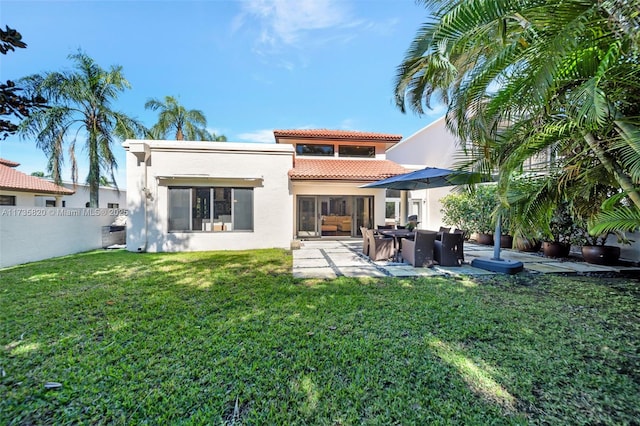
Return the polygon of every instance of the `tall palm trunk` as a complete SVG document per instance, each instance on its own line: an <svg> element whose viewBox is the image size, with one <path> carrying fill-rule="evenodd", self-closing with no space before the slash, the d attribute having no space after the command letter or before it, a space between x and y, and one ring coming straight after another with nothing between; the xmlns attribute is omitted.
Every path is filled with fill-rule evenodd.
<svg viewBox="0 0 640 426"><path fill-rule="evenodd" d="M89 170L88 179L90 191L90 208L99 208L99 194L100 172L100 164L98 150L98 137L93 131L89 135Z"/></svg>
<svg viewBox="0 0 640 426"><path fill-rule="evenodd" d="M640 193L636 190L630 177L625 174L620 166L609 156L606 153L599 145L592 133L585 133L583 136L589 147L595 154L607 170L614 175L616 180L638 209L640 209Z"/></svg>

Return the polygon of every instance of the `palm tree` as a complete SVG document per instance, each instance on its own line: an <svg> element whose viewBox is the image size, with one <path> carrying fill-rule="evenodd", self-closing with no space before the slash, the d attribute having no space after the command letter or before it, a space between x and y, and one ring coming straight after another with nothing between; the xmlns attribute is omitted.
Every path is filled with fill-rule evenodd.
<svg viewBox="0 0 640 426"><path fill-rule="evenodd" d="M145 104L145 109L159 110L158 122L151 129L151 137L155 139L170 139L172 136L176 140L191 140L214 141L226 141L225 135L216 135L210 132L206 129L207 121L202 111L198 110L188 110L183 106L172 96L166 96L163 101L156 99L150 99Z"/></svg>
<svg viewBox="0 0 640 426"><path fill-rule="evenodd" d="M64 147L68 144L68 153L71 161L72 181L77 183L77 164L75 152L78 135L86 135L85 146L89 162L89 172L86 180L90 189L90 207L98 208L100 179L103 174L109 175L111 181L115 183L114 171L117 167L117 162L112 149L115 138L124 139L145 133L144 125L122 113L112 109L111 103L116 100L119 93L131 87L122 72L122 66L112 66L108 71L103 69L84 53L79 52L68 57L74 62L75 71L51 72L29 76L22 79L31 93L45 97L49 102L49 107L32 114L21 123L20 128L22 137L35 137L37 146L45 152L49 158L48 169L56 183L61 183L61 169L64 162Z"/></svg>
<svg viewBox="0 0 640 426"><path fill-rule="evenodd" d="M601 168L616 183L628 201L628 209L616 212L640 212L640 19L637 13L639 0L604 0L599 2L542 0L527 1L521 0L456 1L424 0L425 5L435 11L433 18L420 29L398 70L395 91L397 106L404 112L407 105L417 113L423 113L435 96L448 105L447 125L463 142L473 141L475 155L464 167L500 171L501 194L506 194L513 173L523 168L523 162L549 152L553 161L545 165L547 176L561 175L564 189L584 184L591 168Z"/></svg>

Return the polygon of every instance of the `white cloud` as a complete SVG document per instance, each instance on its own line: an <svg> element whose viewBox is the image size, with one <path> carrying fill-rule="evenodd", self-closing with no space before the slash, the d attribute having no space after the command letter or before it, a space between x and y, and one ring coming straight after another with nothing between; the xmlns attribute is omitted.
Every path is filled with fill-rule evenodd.
<svg viewBox="0 0 640 426"><path fill-rule="evenodd" d="M336 0L249 0L242 3L243 9L243 14L235 18L233 24L234 30L246 24L245 15L251 15L258 19L261 29L259 39L260 43L273 46L281 44L292 45L297 44L306 32L341 27L353 26L353 22L344 1Z"/></svg>
<svg viewBox="0 0 640 426"><path fill-rule="evenodd" d="M241 133L237 135L235 139L241 142L246 142L269 143L275 143L275 138L273 133L273 129L263 129L250 132Z"/></svg>

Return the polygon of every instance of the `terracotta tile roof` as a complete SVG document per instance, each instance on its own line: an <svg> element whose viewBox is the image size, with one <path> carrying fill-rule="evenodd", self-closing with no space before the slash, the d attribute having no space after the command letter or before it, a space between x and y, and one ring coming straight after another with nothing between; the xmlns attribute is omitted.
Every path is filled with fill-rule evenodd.
<svg viewBox="0 0 640 426"><path fill-rule="evenodd" d="M296 158L294 162L294 168L289 171L289 177L293 180L339 180L371 182L383 179L389 177L410 172L407 169L389 160L355 159L314 159Z"/></svg>
<svg viewBox="0 0 640 426"><path fill-rule="evenodd" d="M0 189L24 192L31 192L49 194L70 195L76 192L43 179L23 173L14 169L20 164L7 160L1 159L0 164ZM14 164L12 167L6 164Z"/></svg>
<svg viewBox="0 0 640 426"><path fill-rule="evenodd" d="M15 162L2 158L0 158L0 164L5 165L9 167L16 167L20 165L20 163Z"/></svg>
<svg viewBox="0 0 640 426"><path fill-rule="evenodd" d="M361 140L384 141L390 141L397 142L402 139L402 135L388 134L368 132L341 130L319 129L294 129L292 130L274 130L274 135L276 140L281 137L298 138L316 138L339 139L354 139Z"/></svg>

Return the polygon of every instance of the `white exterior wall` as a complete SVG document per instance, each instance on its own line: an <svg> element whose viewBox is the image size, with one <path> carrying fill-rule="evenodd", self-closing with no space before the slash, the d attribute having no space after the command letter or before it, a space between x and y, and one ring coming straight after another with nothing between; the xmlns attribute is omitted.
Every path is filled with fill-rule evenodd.
<svg viewBox="0 0 640 426"><path fill-rule="evenodd" d="M0 206L0 267L4 267L101 248L102 244L102 226L110 225L116 218L115 213L106 209L76 209L60 208Z"/></svg>
<svg viewBox="0 0 640 426"><path fill-rule="evenodd" d="M132 251L181 251L236 250L263 248L290 248L293 235L291 225L293 221L293 199L289 186L288 171L293 167L293 148L289 145L209 142L141 141L129 140L125 142L127 169L127 206L129 210L127 225L127 250ZM198 232L168 232L168 186L211 186L253 187L254 231ZM137 159L146 157L146 163Z"/></svg>
<svg viewBox="0 0 640 426"><path fill-rule="evenodd" d="M402 165L407 168L418 170L426 167L449 168L454 168L459 149L455 137L446 129L444 116L395 145L386 152L386 158ZM421 204L421 214L419 218L419 229L437 229L441 226L445 226L442 220L440 199L451 192L455 187L446 187L415 191L409 191L409 201L418 200ZM402 224L407 218L400 218Z"/></svg>
<svg viewBox="0 0 640 426"><path fill-rule="evenodd" d="M37 206L38 194L25 192L20 192L4 190L0 190L0 195L7 195L16 197L16 206L33 207ZM50 196L55 200L55 196ZM7 206L0 206L1 207L9 207Z"/></svg>
<svg viewBox="0 0 640 426"><path fill-rule="evenodd" d="M73 195L66 195L62 197L62 201L64 201L67 208L84 208L90 199L90 193L89 186L85 184L76 184L75 187L73 183L65 182L61 185L68 189L76 191ZM99 189L99 208L107 208L109 203L114 203L119 205L119 208L124 209L126 208L126 190L120 190L119 192L114 188L101 186ZM45 205L45 200L50 200L55 198L51 196L43 196L39 202L41 207Z"/></svg>

